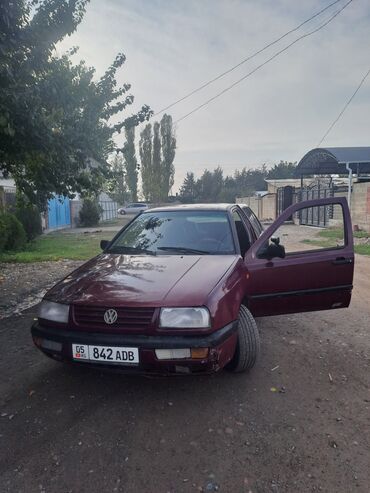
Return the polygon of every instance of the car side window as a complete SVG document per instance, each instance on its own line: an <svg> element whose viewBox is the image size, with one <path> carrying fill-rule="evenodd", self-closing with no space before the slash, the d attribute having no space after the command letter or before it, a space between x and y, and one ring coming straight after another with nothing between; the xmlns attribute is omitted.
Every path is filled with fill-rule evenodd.
<svg viewBox="0 0 370 493"><path fill-rule="evenodd" d="M265 246L261 248L262 252L258 252L258 256L261 258L271 257L273 252L277 253L277 248L283 248L285 256L309 253L322 250L339 250L343 248L347 245L346 233L343 209L340 204L331 204L324 206L303 207L299 210L284 223L279 226L271 235L269 239L271 243L266 242ZM271 250L270 255L264 256L263 251Z"/></svg>
<svg viewBox="0 0 370 493"><path fill-rule="evenodd" d="M251 241L248 233L240 215L238 211L234 210L232 214L232 218L234 222L236 230L242 257L244 257L245 254L250 247L251 245Z"/></svg>

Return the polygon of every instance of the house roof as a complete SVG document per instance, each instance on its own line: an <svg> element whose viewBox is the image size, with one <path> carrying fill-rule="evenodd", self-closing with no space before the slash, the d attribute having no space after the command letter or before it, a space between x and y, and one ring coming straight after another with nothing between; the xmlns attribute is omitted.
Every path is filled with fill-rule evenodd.
<svg viewBox="0 0 370 493"><path fill-rule="evenodd" d="M0 186L3 187L15 187L15 181L11 178L6 178L0 177Z"/></svg>
<svg viewBox="0 0 370 493"><path fill-rule="evenodd" d="M301 182L302 181L298 178L286 178L282 179L266 179L264 180L267 184L272 185L278 187L289 185L294 186L300 186ZM312 180L312 178L306 178L305 177L304 182L310 183Z"/></svg>
<svg viewBox="0 0 370 493"><path fill-rule="evenodd" d="M319 174L347 174L346 164L347 162L354 173L366 173L370 174L370 147L333 147L331 148L317 148L312 150L305 154L298 164L294 174L297 176Z"/></svg>

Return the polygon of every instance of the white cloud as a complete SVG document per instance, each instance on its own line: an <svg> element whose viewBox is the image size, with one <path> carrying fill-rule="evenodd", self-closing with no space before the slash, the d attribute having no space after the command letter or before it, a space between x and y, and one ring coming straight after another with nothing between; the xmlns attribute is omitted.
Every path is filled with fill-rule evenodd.
<svg viewBox="0 0 370 493"><path fill-rule="evenodd" d="M176 186L180 185L187 170L201 171L205 167L223 166L228 173L243 165L251 166L282 159L297 160L317 143L349 97L368 68L368 51L370 32L370 8L365 0L351 2L347 9L323 30L299 43L229 92L179 124L177 131L178 147L176 158ZM321 1L265 0L259 2L239 0L182 0L95 0L88 5L86 17L75 34L62 43L61 50L72 45L80 46L79 56L83 58L101 74L120 50L126 54L127 61L119 77L122 82L131 82L136 108L147 102L155 111L160 109L231 66L293 27L329 3ZM370 133L370 78L323 145L369 145ZM226 77L170 110L175 120L248 72L296 36L320 24L317 20Z"/></svg>

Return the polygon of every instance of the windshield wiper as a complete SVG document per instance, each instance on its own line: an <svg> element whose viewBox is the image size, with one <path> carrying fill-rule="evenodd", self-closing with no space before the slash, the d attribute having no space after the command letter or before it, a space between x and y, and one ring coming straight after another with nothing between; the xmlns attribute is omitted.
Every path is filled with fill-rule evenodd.
<svg viewBox="0 0 370 493"><path fill-rule="evenodd" d="M192 254L209 254L212 252L202 250L189 248L185 247L176 247L164 246L162 247L158 247L157 250L169 251L187 254L187 253Z"/></svg>
<svg viewBox="0 0 370 493"><path fill-rule="evenodd" d="M123 253L131 254L129 253L136 254L141 254L156 255L156 252L151 250L143 249L135 247L123 246L113 246L107 250L107 253L120 253L125 254Z"/></svg>

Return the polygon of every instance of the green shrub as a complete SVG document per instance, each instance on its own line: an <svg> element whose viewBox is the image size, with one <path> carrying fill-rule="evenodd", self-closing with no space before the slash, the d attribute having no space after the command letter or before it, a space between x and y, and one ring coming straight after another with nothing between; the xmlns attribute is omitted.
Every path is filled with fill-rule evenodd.
<svg viewBox="0 0 370 493"><path fill-rule="evenodd" d="M25 245L27 241L27 237L25 231L21 222L17 219L15 215L10 213L5 213L0 216L2 227L4 232L2 236L7 240L2 240L3 246L3 250L18 250L22 249Z"/></svg>
<svg viewBox="0 0 370 493"><path fill-rule="evenodd" d="M28 205L17 206L16 213L17 218L22 224L26 233L28 242L33 239L42 234L42 229L40 213L37 207L30 204Z"/></svg>
<svg viewBox="0 0 370 493"><path fill-rule="evenodd" d="M96 200L90 199L84 199L82 206L79 213L79 222L80 226L85 227L90 227L98 225L100 217L101 208Z"/></svg>
<svg viewBox="0 0 370 493"><path fill-rule="evenodd" d="M5 249L5 245L7 244L9 233L6 220L4 219L3 214L0 214L0 253L4 251Z"/></svg>

